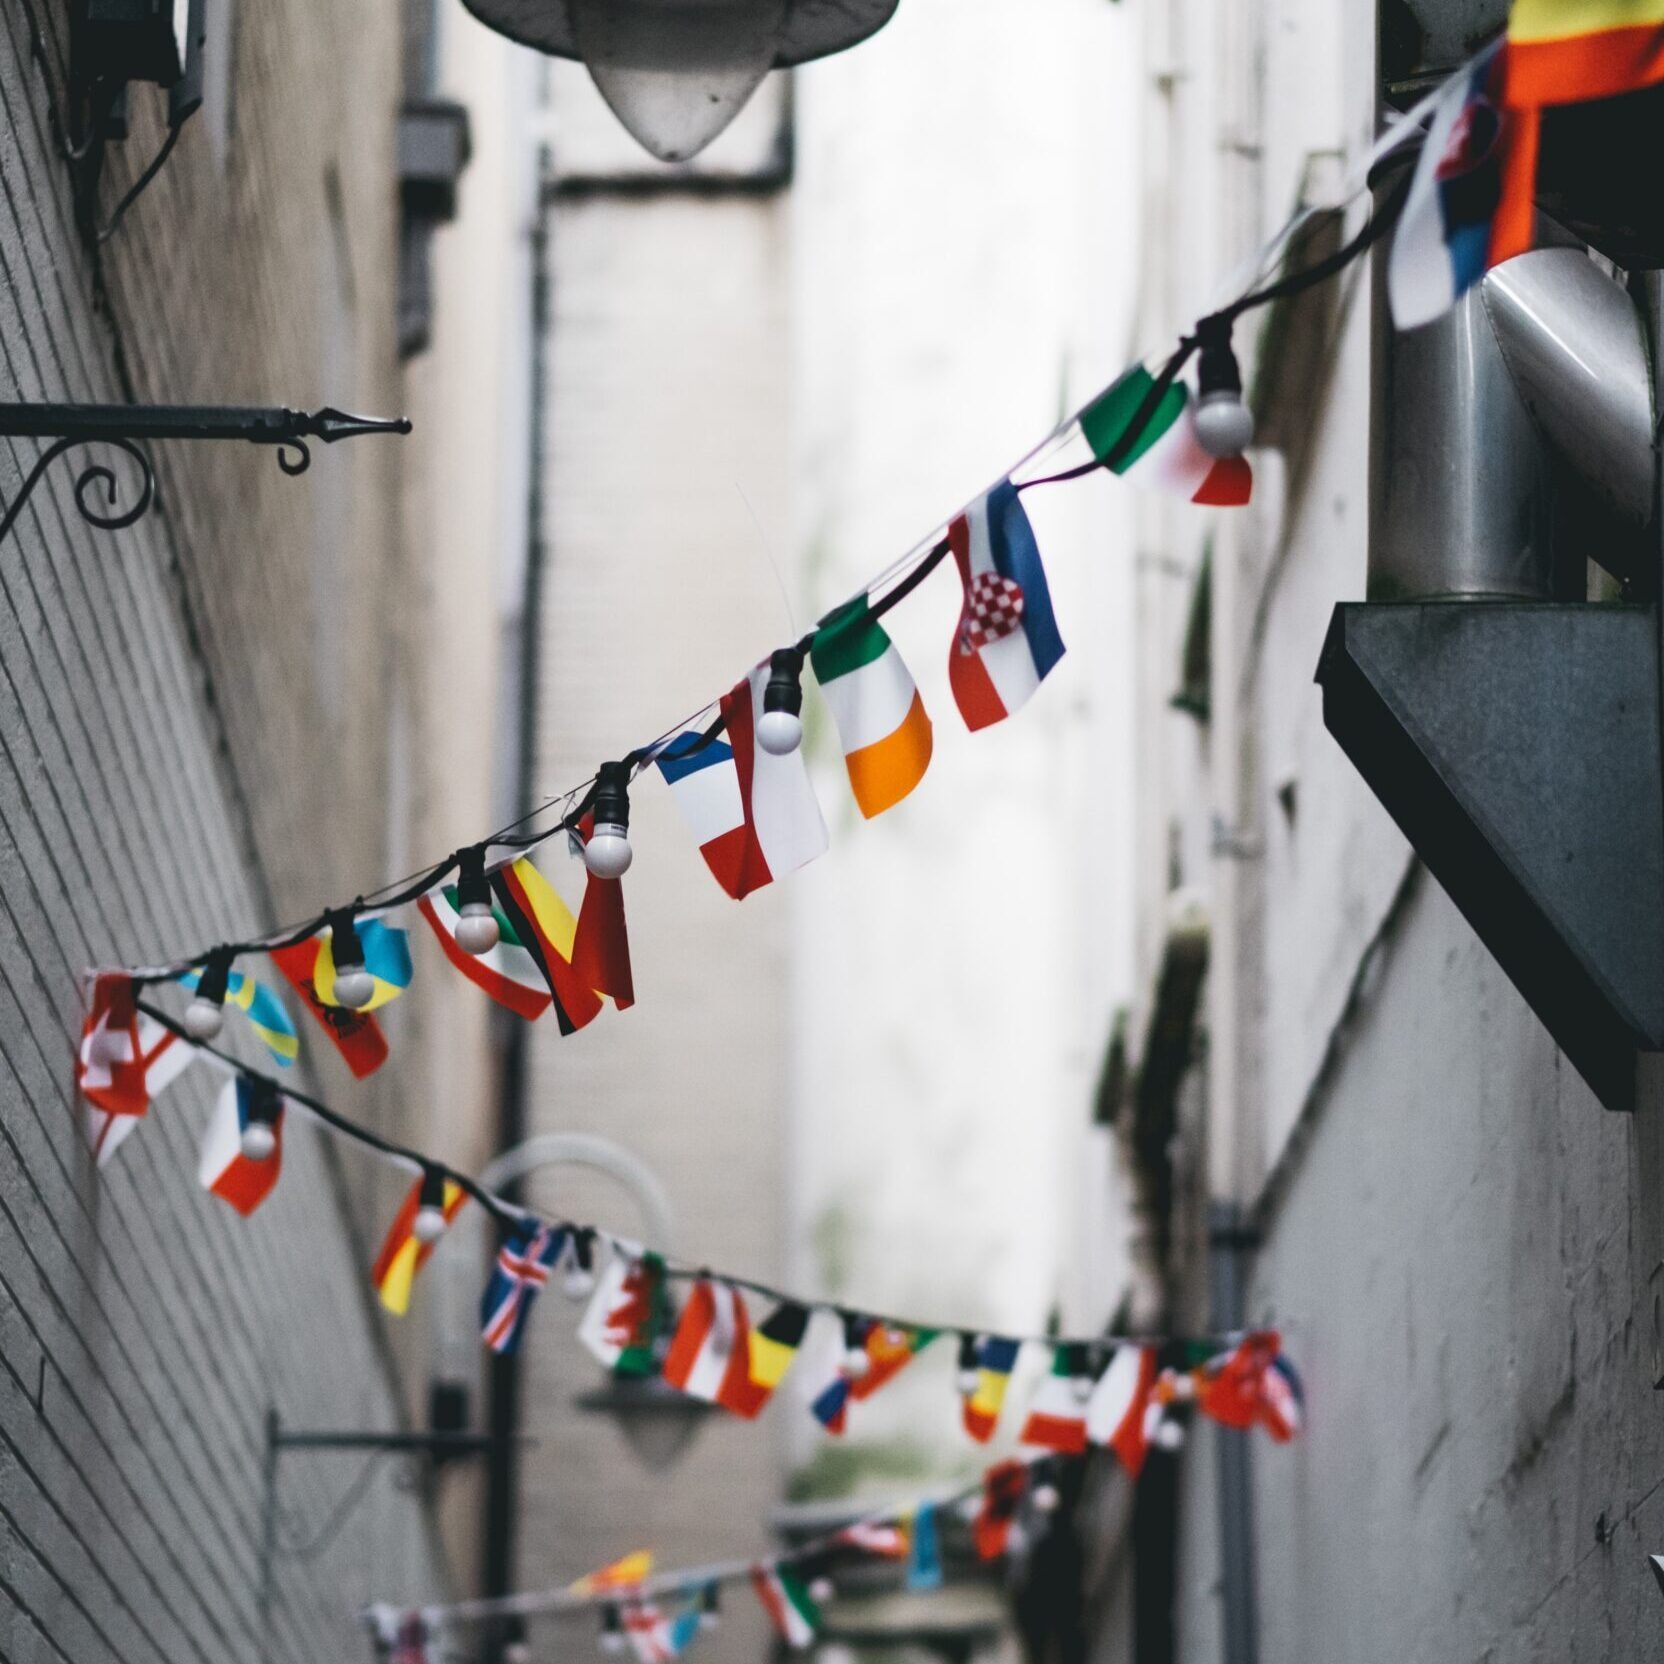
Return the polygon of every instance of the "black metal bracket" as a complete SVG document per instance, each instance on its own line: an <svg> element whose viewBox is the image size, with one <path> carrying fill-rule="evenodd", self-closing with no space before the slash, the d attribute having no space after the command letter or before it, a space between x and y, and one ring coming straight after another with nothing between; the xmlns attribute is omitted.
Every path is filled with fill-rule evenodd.
<svg viewBox="0 0 1664 1664"><path fill-rule="evenodd" d="M408 434L413 426L408 419L363 417L328 408L309 413L273 407L164 406L0 403L0 437L52 440L33 465L10 504L0 510L0 544L11 533L25 504L51 464L67 451L83 445L103 444L125 453L139 468L140 484L132 505L118 508L118 481L113 469L100 462L84 467L75 482L75 504L83 519L102 530L118 530L133 524L154 504L156 486L154 470L144 445L157 440L236 441L275 447L279 469L293 478L311 466L310 439L327 444L368 434ZM91 493L102 485L106 501L101 507Z"/></svg>

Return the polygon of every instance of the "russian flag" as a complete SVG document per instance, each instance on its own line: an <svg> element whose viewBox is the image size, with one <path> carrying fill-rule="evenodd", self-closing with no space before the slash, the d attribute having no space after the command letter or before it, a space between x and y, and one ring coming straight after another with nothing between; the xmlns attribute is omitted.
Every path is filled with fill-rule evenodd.
<svg viewBox="0 0 1664 1664"><path fill-rule="evenodd" d="M1064 655L1037 543L1015 486L1006 479L951 522L948 535L963 587L963 603L949 662L951 687L966 725L972 732L1000 721L1022 707Z"/></svg>
<svg viewBox="0 0 1664 1664"><path fill-rule="evenodd" d="M240 1073L225 1084L210 1116L200 1154L199 1179L203 1187L247 1217L252 1215L275 1187L281 1171L283 1111L281 1101L271 1127L276 1140L271 1156L263 1160L252 1160L241 1152L241 1137L250 1120L250 1109L258 1085Z"/></svg>

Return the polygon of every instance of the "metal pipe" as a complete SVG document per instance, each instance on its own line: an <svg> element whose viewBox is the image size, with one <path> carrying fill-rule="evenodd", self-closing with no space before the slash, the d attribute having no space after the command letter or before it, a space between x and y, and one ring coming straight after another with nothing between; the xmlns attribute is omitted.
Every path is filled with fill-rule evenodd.
<svg viewBox="0 0 1664 1664"><path fill-rule="evenodd" d="M1216 1426L1212 1431L1216 1448L1220 1533L1223 1664L1258 1664L1257 1574L1253 1522L1251 1455L1248 1432ZM1231 1333L1243 1327L1245 1304L1242 1257L1257 1242L1235 1203L1214 1202L1209 1211L1211 1325L1217 1333Z"/></svg>

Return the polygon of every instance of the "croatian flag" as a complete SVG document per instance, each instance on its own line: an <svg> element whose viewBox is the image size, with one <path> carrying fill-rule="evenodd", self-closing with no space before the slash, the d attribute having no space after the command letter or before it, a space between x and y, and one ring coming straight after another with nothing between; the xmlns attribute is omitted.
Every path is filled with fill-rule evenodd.
<svg viewBox="0 0 1664 1664"><path fill-rule="evenodd" d="M1438 318L1502 259L1516 250L1505 242L1501 228L1516 221L1519 174L1514 155L1519 120L1503 107L1506 43L1499 40L1465 70L1452 76L1440 93L1395 234L1388 264L1388 292L1394 324L1401 330L1417 327Z"/></svg>
<svg viewBox="0 0 1664 1664"><path fill-rule="evenodd" d="M481 1306L482 1336L487 1347L501 1355L517 1352L534 1300L546 1284L568 1241L567 1231L529 1220L514 1229L500 1248Z"/></svg>
<svg viewBox="0 0 1664 1664"><path fill-rule="evenodd" d="M1007 479L953 520L947 533L963 586L963 604L949 659L950 683L966 726L974 731L1001 721L1022 707L1064 655L1037 543L1015 487Z"/></svg>
<svg viewBox="0 0 1664 1664"><path fill-rule="evenodd" d="M199 1181L203 1187L249 1218L274 1189L281 1172L283 1108L280 1096L271 1125L276 1142L269 1158L255 1161L242 1153L241 1138L250 1120L255 1097L263 1086L240 1074L228 1081L219 1095L209 1121L200 1154Z"/></svg>
<svg viewBox="0 0 1664 1664"><path fill-rule="evenodd" d="M761 715L769 668L765 662L720 700L727 736L705 744L692 732L679 735L655 759L719 884L738 900L817 858L828 848L828 833L811 785L801 749L786 756L774 756L755 744L756 720Z"/></svg>

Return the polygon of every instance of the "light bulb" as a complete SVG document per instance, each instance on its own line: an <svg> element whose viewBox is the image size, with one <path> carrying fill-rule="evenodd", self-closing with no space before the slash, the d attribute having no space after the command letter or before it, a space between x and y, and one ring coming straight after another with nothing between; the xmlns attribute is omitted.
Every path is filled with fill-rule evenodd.
<svg viewBox="0 0 1664 1664"><path fill-rule="evenodd" d="M333 985L333 996L336 1004L349 1010L360 1010L369 1005L375 994L375 980L361 964L356 966L337 967Z"/></svg>
<svg viewBox="0 0 1664 1664"><path fill-rule="evenodd" d="M818 1605L823 1605L832 1601L836 1596L836 1587L829 1578L821 1577L812 1581L808 1591L812 1600Z"/></svg>
<svg viewBox="0 0 1664 1664"><path fill-rule="evenodd" d="M1184 1447L1186 1440L1186 1430L1180 1422L1172 1419L1163 1419L1155 1428L1151 1441L1164 1452L1176 1453Z"/></svg>
<svg viewBox="0 0 1664 1664"><path fill-rule="evenodd" d="M1071 1383L1071 1393L1076 1402L1084 1404L1090 1400L1096 1387L1094 1382L1089 1376L1076 1376Z"/></svg>
<svg viewBox="0 0 1664 1664"><path fill-rule="evenodd" d="M764 689L763 712L756 725L756 740L765 752L777 756L791 755L801 745L803 729L801 718L802 698L801 677L804 661L803 654L793 647L777 649L771 656L769 677Z"/></svg>
<svg viewBox="0 0 1664 1664"><path fill-rule="evenodd" d="M591 874L603 879L617 879L629 870L633 859L633 851L624 826L616 824L597 824L585 848L585 864Z"/></svg>
<svg viewBox="0 0 1664 1664"><path fill-rule="evenodd" d="M277 1136L274 1128L264 1121L250 1121L242 1130L240 1137L240 1149L243 1156L252 1161L263 1162L271 1158L277 1147Z"/></svg>
<svg viewBox="0 0 1664 1664"><path fill-rule="evenodd" d="M1055 1514L1061 1503L1061 1497L1057 1487L1048 1483L1042 1483L1033 1489L1030 1499L1033 1508L1043 1514Z"/></svg>
<svg viewBox="0 0 1664 1664"><path fill-rule="evenodd" d="M455 935L456 943L466 952L475 956L483 956L496 947L500 939L500 930L491 904L487 901L468 901L461 905Z"/></svg>
<svg viewBox="0 0 1664 1664"><path fill-rule="evenodd" d="M871 1358L864 1348L852 1347L846 1350L842 1365L842 1371L851 1380L862 1380L871 1370Z"/></svg>
<svg viewBox="0 0 1664 1664"><path fill-rule="evenodd" d="M504 1664L530 1664L531 1653L527 1642L521 1638L507 1643L503 1650Z"/></svg>
<svg viewBox="0 0 1664 1664"><path fill-rule="evenodd" d="M592 808L594 825L584 852L585 863L590 873L602 879L618 879L629 869L633 856L627 835L630 810L628 792L631 775L630 764L610 761L599 768Z"/></svg>
<svg viewBox="0 0 1664 1664"><path fill-rule="evenodd" d="M980 1383L980 1376L977 1369L959 1369L956 1377L958 1391L962 1396L969 1397L975 1394Z"/></svg>
<svg viewBox="0 0 1664 1664"><path fill-rule="evenodd" d="M1194 425L1197 440L1209 455L1222 460L1238 457L1252 441L1255 425L1244 401L1241 374L1231 343L1230 323L1214 317L1197 326L1200 349L1197 380L1198 396Z"/></svg>
<svg viewBox="0 0 1664 1664"><path fill-rule="evenodd" d="M595 1277L591 1268L573 1261L566 1270L563 1277L563 1290L568 1297L575 1301L587 1298L595 1289Z"/></svg>
<svg viewBox="0 0 1664 1664"><path fill-rule="evenodd" d="M412 1235L422 1245L430 1245L438 1241L448 1227L443 1206L427 1203L419 1207L412 1225Z"/></svg>
<svg viewBox="0 0 1664 1664"><path fill-rule="evenodd" d="M1195 430L1198 441L1210 456L1223 460L1237 457L1253 442L1254 422L1239 390L1225 390L1200 394L1195 417Z"/></svg>
<svg viewBox="0 0 1664 1664"><path fill-rule="evenodd" d="M189 1002L185 1015L184 1025L191 1039L205 1043L210 1042L217 1038L223 1027L224 1014L222 1005L199 994Z"/></svg>

